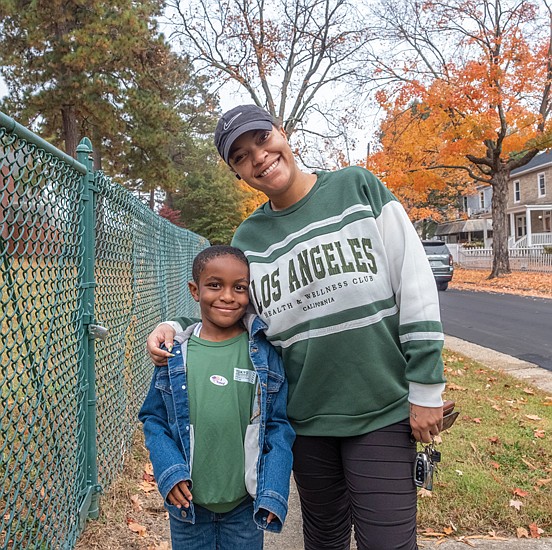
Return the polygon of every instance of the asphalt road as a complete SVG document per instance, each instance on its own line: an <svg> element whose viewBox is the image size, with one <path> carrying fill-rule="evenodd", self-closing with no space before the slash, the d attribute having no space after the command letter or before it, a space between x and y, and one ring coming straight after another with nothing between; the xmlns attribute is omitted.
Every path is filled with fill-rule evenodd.
<svg viewBox="0 0 552 550"><path fill-rule="evenodd" d="M552 299L537 298L505 294L464 291L450 289L445 292L439 292L442 322L445 334L483 346L540 366L552 372Z"/></svg>

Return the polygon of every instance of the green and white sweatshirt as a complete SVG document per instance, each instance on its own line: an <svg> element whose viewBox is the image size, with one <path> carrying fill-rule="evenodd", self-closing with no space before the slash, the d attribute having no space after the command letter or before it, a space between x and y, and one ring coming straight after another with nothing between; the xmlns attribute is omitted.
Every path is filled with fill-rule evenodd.
<svg viewBox="0 0 552 550"><path fill-rule="evenodd" d="M425 406L440 406L444 382L441 354L443 339L437 291L433 276L418 236L400 203L374 175L361 167L349 167L336 172L320 172L309 194L288 209L274 212L266 202L238 227L232 244L244 251L250 263L252 303L258 315L267 323L267 338L281 353L289 383L288 416L298 434L345 436L360 435L408 418L408 402Z"/></svg>
<svg viewBox="0 0 552 550"><path fill-rule="evenodd" d="M258 209L237 228L232 244L244 251L250 263L251 281L250 290L252 306L267 325L267 338L282 355L288 381L288 418L299 435L328 436L351 436L363 434L405 419L409 413L409 403L431 407L440 407L444 381L441 355L443 339L437 291L432 273L421 243L404 209L388 189L371 172L359 167L349 167L336 172L318 172L316 183L307 196L288 209L273 212L268 202ZM176 330L187 319L179 319L172 323Z"/></svg>

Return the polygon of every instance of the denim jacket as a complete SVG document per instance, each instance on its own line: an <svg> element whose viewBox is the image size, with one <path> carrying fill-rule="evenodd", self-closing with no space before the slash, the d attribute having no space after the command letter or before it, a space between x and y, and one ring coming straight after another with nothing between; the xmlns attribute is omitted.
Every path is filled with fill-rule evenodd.
<svg viewBox="0 0 552 550"><path fill-rule="evenodd" d="M292 461L291 449L295 436L286 416L287 394L287 384L281 359L265 338L264 330L266 326L262 320L254 315L246 315L244 321L249 331L249 351L251 360L257 375L256 397L250 424L247 429L244 445L245 455L245 478L247 490L254 499L254 519L259 528L280 532L286 516ZM144 425L145 442L149 452L159 490L165 501L165 506L173 517L195 524L194 506L192 501L188 509L178 508L167 501L168 492L180 481L191 481L193 453L193 428L190 424L186 371L186 359L187 343L196 325L192 325L175 336L175 345L172 352L175 356L169 359L168 366L155 368L150 388L139 414L139 419ZM269 511L277 516L269 525L266 521Z"/></svg>

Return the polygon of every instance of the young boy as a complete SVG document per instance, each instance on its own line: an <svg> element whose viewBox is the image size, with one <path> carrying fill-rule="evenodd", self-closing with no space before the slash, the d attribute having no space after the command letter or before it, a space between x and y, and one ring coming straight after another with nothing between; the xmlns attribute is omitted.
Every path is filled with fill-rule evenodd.
<svg viewBox="0 0 552 550"><path fill-rule="evenodd" d="M149 392L139 414L158 486L169 512L172 545L175 550L245 549L254 550L263 548L263 529L279 532L286 517L292 460L291 447L295 436L286 416L287 385L281 360L265 338L263 321L254 315L245 313L248 305L249 268L247 260L241 250L228 246L212 246L200 252L194 260L189 290L200 306L201 322L192 325L177 335L168 366L155 369Z"/></svg>

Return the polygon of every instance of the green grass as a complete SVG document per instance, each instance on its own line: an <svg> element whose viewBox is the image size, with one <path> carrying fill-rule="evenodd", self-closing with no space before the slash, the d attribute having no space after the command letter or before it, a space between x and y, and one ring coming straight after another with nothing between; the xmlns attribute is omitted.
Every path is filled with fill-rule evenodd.
<svg viewBox="0 0 552 550"><path fill-rule="evenodd" d="M448 383L445 397L456 401L456 408L462 412L453 427L442 435L442 442L437 446L443 455L431 497L419 497L419 531L449 532L452 528L457 535L482 534L493 531L498 535L515 536L518 527L528 529L532 523L544 531L543 536L552 536L552 396L508 375L491 370L456 353L445 352L445 371Z"/></svg>

